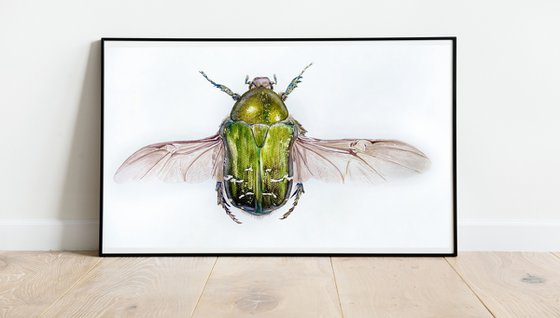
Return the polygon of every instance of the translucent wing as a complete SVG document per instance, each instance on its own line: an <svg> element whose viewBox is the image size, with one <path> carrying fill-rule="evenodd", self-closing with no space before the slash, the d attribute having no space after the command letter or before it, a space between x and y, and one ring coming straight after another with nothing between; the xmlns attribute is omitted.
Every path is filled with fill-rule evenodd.
<svg viewBox="0 0 560 318"><path fill-rule="evenodd" d="M189 141L179 141L153 144L143 147L130 156L115 173L114 180L118 182L138 181L139 180L156 178L168 182L201 182L213 177L218 180L222 180L223 156L223 145L222 140L218 134L204 139Z"/></svg>
<svg viewBox="0 0 560 318"><path fill-rule="evenodd" d="M412 174L420 173L429 167L430 161L425 154L411 145L395 140L342 139L336 140L324 140L306 137L301 135L296 140L292 148L292 154L294 170L294 177L297 182L301 182L314 178L329 182L341 182L354 181L372 183L391 179Z"/></svg>

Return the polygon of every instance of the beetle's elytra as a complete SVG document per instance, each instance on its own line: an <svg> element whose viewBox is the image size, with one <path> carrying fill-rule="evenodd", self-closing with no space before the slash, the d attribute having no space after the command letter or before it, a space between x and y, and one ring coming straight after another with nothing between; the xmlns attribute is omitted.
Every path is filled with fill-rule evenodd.
<svg viewBox="0 0 560 318"><path fill-rule="evenodd" d="M241 95L235 93L230 89L209 79L204 72L200 72L210 83L233 98L235 102L228 118L223 121L217 134L201 140L168 142L149 145L132 154L115 173L116 182L134 181L155 177L168 182L200 182L212 177L216 180L217 201L235 223L241 223L232 211L232 207L253 215L265 215L281 208L293 197L292 205L280 218L285 219L292 213L304 191L303 182L311 178L332 182L344 182L351 180L370 182L385 181L392 177L424 171L431 163L425 154L411 145L395 140L349 139L323 140L304 136L306 131L289 113L285 100L301 81L303 74L310 64L291 81L284 92L276 93L273 89L277 82L275 75L274 82L266 77L257 77L250 81L246 78L245 83L249 85L248 91Z"/></svg>

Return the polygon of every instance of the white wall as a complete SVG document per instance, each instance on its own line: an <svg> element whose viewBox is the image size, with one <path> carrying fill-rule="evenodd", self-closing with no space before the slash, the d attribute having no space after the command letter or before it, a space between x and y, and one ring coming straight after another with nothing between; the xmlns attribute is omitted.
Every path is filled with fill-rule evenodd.
<svg viewBox="0 0 560 318"><path fill-rule="evenodd" d="M458 39L458 193L460 244L461 249L560 250L560 167L559 119L560 115L560 8L559 1L355 1L190 1L16 1L0 0L0 155L0 249L92 249L97 247L100 122L99 109L100 37L356 37L456 35Z"/></svg>

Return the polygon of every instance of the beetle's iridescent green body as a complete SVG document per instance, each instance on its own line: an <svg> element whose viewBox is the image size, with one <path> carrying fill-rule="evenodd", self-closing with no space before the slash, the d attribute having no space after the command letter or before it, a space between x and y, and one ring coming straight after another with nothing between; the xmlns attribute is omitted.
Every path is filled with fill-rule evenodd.
<svg viewBox="0 0 560 318"><path fill-rule="evenodd" d="M293 173L290 155L292 145L298 133L296 124L289 117L288 111L281 97L270 88L258 87L249 90L238 99L232 110L230 117L223 122L220 133L224 141L225 151L225 157L223 175L226 194L233 206L255 215L267 214L284 205L287 201L292 188Z"/></svg>

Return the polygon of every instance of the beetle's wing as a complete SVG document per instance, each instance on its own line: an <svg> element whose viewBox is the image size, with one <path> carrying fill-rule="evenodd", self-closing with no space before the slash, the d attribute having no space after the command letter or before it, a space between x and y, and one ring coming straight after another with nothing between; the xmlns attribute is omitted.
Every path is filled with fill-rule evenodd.
<svg viewBox="0 0 560 318"><path fill-rule="evenodd" d="M222 180L224 155L222 138L217 134L210 137L199 140L185 141L178 141L154 144L143 147L130 156L120 167L115 173L114 180L117 182L140 181L139 180L156 178L168 182L201 182L213 177L218 180Z"/></svg>
<svg viewBox="0 0 560 318"><path fill-rule="evenodd" d="M295 182L303 182L309 179L314 178L329 182L341 182L354 181L372 183L380 181L384 181L409 174L420 173L429 167L430 161L425 154L411 145L395 140L344 139L334 140L321 140L300 135L293 144L292 153Z"/></svg>

